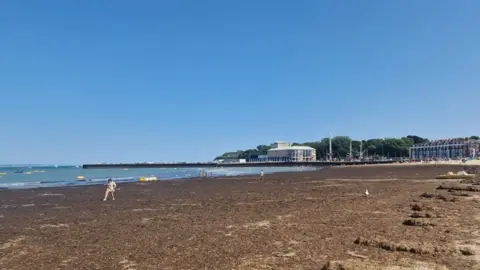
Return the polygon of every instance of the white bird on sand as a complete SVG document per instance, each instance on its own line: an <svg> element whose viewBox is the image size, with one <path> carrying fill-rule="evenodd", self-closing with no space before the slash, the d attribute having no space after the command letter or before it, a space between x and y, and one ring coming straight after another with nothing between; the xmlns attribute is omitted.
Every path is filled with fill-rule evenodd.
<svg viewBox="0 0 480 270"><path fill-rule="evenodd" d="M365 194L367 197L369 194L369 193L368 189L366 189Z"/></svg>

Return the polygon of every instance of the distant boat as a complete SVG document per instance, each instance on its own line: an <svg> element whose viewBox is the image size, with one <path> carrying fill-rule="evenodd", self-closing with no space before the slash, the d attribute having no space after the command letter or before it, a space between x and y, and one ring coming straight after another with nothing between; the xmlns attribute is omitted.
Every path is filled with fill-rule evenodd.
<svg viewBox="0 0 480 270"><path fill-rule="evenodd" d="M22 170L18 170L18 171L13 172L15 173L24 173L24 171Z"/></svg>

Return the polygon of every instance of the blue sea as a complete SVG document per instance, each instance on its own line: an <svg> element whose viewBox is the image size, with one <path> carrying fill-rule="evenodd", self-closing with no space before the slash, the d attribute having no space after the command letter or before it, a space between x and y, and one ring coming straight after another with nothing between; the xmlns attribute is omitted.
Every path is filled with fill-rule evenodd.
<svg viewBox="0 0 480 270"><path fill-rule="evenodd" d="M150 168L128 169L86 169L76 166L52 166L30 165L21 166L16 165L14 166L0 166L0 189L21 189L43 187L52 187L73 186L103 184L110 178L114 179L117 183L128 182L136 182L140 177L155 176L163 180L198 177L201 171L203 170L214 176L234 176L258 174L263 169L265 173L283 172L305 170L316 170L310 166L306 168L292 167L238 168ZM83 176L87 181L77 181L78 176Z"/></svg>

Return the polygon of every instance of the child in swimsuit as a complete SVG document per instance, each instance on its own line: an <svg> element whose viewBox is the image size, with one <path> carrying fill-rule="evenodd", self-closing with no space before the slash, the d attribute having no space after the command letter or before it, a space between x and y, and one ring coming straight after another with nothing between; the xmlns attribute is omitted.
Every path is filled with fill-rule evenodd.
<svg viewBox="0 0 480 270"><path fill-rule="evenodd" d="M105 192L105 196L103 200L104 201L106 201L109 194L113 195L112 196L112 199L115 200L114 193L116 188L116 184L112 179L108 179L108 183L106 184L107 188Z"/></svg>

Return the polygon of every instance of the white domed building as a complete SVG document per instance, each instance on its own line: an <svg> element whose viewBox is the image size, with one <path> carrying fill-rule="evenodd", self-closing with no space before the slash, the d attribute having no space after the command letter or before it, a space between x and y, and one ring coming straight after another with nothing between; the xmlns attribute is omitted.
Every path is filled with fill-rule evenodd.
<svg viewBox="0 0 480 270"><path fill-rule="evenodd" d="M268 150L268 161L290 161L295 162L316 161L316 149L308 146L292 146L288 143L284 142L276 142L271 145L271 149Z"/></svg>

